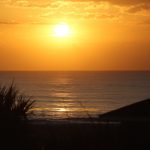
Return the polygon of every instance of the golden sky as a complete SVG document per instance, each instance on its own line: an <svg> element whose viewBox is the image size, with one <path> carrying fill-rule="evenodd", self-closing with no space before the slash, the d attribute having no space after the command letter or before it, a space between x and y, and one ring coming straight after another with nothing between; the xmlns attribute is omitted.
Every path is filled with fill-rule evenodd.
<svg viewBox="0 0 150 150"><path fill-rule="evenodd" d="M150 70L150 0L71 0L0 0L0 70ZM61 37L53 36L54 28L61 23L68 24L72 35Z"/></svg>

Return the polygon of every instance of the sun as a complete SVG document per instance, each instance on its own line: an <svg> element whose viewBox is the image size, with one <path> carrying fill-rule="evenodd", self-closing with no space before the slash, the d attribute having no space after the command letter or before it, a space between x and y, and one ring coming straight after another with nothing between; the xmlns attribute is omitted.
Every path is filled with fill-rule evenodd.
<svg viewBox="0 0 150 150"><path fill-rule="evenodd" d="M67 37L71 35L71 30L69 25L65 23L62 23L55 25L53 29L53 36L58 37Z"/></svg>

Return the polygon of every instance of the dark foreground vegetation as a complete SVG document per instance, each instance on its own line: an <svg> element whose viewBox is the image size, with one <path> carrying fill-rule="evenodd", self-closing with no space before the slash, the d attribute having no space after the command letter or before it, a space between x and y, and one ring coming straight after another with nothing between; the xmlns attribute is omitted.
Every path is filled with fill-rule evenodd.
<svg viewBox="0 0 150 150"><path fill-rule="evenodd" d="M132 149L141 150L150 150L150 124L136 123L113 124L98 124L68 123L63 123L58 122L60 123L31 124L22 129L18 128L9 128L4 136L1 141L2 142L1 146L5 150L9 149L22 150L79 150L134 150Z"/></svg>
<svg viewBox="0 0 150 150"><path fill-rule="evenodd" d="M35 144L33 149L38 149L41 147L46 150L57 150L61 149L66 150L102 150L131 150L135 149L148 150L150 147L150 124L136 123L113 124L93 124L71 123L66 124L61 123L63 124L50 124L34 125L30 128L31 132L31 133L35 133L30 138L34 144Z"/></svg>
<svg viewBox="0 0 150 150"><path fill-rule="evenodd" d="M145 150L150 150L150 123L148 120L140 121L134 121L108 122L110 121L105 122L98 120L92 120L90 123L90 120L74 121L69 120L65 121L44 121L28 120L28 115L30 114L31 110L34 105L34 101L22 95L16 90L14 86L10 86L9 88L2 87L0 90L0 137L0 150L62 150L138 150L136 149Z"/></svg>
<svg viewBox="0 0 150 150"><path fill-rule="evenodd" d="M32 108L34 105L34 101L30 99L32 98L26 96L18 91L14 85L15 84L13 84L8 87L2 86L0 88L0 149L4 149L2 150L9 149L23 149L26 145L27 133L28 116L32 113Z"/></svg>

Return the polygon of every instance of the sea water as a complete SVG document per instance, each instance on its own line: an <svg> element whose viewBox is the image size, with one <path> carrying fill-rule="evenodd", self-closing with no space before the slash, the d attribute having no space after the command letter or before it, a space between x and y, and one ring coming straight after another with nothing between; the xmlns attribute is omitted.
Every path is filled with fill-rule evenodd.
<svg viewBox="0 0 150 150"><path fill-rule="evenodd" d="M14 82L17 88L23 93L27 95L32 97L32 99L36 100L33 110L34 112L34 118L41 119L57 119L70 118L95 117L99 114L101 114L130 104L136 102L149 98L150 98L150 72L146 71L140 72L126 72L122 71L118 72L108 71L69 71L71 72L63 71L42 71L18 72L14 72L0 71L0 84L7 86Z"/></svg>

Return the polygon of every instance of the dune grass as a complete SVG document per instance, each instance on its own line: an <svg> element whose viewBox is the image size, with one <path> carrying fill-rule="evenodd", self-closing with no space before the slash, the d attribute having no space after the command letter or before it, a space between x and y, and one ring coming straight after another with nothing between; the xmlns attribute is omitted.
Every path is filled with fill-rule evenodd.
<svg viewBox="0 0 150 150"><path fill-rule="evenodd" d="M0 89L0 119L3 120L22 120L27 119L31 112L34 105L35 101L30 98L31 97L26 96L19 91L14 84L11 84L11 85L7 87L5 86L1 86Z"/></svg>

